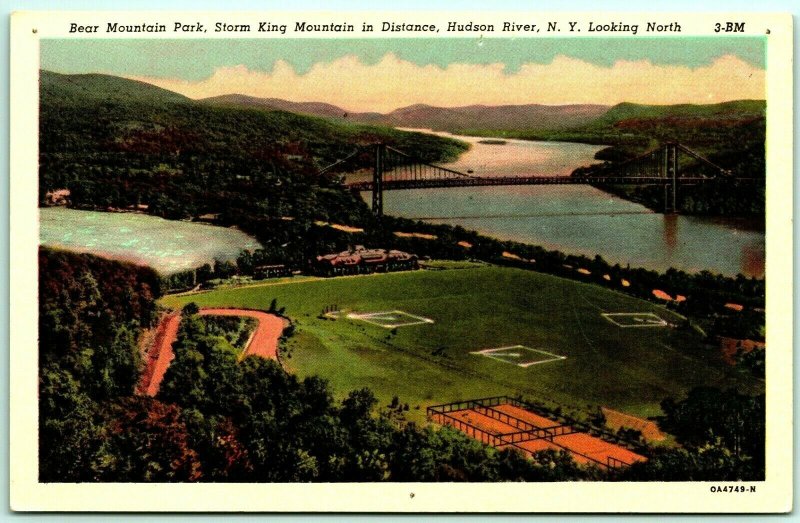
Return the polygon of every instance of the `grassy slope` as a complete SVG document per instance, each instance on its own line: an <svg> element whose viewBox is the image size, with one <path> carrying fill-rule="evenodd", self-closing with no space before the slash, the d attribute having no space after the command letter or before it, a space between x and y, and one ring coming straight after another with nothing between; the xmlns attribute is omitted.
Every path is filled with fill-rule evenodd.
<svg viewBox="0 0 800 523"><path fill-rule="evenodd" d="M653 311L669 321L678 319L671 311L603 288L516 269L487 267L462 270L431 271L330 279L216 291L189 296L164 298L163 303L176 308L192 300L202 306L231 306L267 309L273 297L298 326L296 335L286 345L292 356L285 360L289 368L301 376L317 374L330 380L338 396L367 385L386 403L395 395L412 406L411 419L422 420L426 405L489 395L518 393L584 413L601 404L638 415L657 415L660 401L668 396L679 397L697 385L740 386L747 390L759 389L752 379L723 366L712 349L704 348L694 332L667 328L621 329L600 316L601 312ZM361 312L399 309L435 319L436 324L401 327L394 336L387 329L352 320L324 320L317 317L324 306L333 304ZM468 353L477 349L522 344L567 356L566 360L522 368ZM444 346L445 356L431 354Z"/></svg>

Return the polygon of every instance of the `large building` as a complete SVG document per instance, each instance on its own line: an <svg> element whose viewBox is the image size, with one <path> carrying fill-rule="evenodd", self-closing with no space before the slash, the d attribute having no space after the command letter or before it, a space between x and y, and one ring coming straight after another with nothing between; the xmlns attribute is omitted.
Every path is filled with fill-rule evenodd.
<svg viewBox="0 0 800 523"><path fill-rule="evenodd" d="M329 276L360 274L367 274L375 272L386 272L418 269L418 259L416 255L397 250L375 249L368 249L361 245L356 245L355 247L343 252L319 256L314 260L314 270L319 274Z"/></svg>

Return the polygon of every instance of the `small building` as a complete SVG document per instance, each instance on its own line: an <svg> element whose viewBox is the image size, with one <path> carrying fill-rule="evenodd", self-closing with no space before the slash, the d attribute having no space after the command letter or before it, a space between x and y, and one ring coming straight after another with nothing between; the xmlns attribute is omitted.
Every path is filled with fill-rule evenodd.
<svg viewBox="0 0 800 523"><path fill-rule="evenodd" d="M200 222L210 223L214 223L218 221L221 213L207 213L200 215L195 219Z"/></svg>
<svg viewBox="0 0 800 523"><path fill-rule="evenodd" d="M253 279L263 279L285 277L292 276L292 270L283 264L276 264L272 265L264 265L253 267Z"/></svg>
<svg viewBox="0 0 800 523"><path fill-rule="evenodd" d="M378 272L392 272L419 269L418 259L416 255L397 250L377 249L368 249L361 245L357 245L346 251L318 256L312 262L315 272L320 275L331 276L362 274L368 274Z"/></svg>

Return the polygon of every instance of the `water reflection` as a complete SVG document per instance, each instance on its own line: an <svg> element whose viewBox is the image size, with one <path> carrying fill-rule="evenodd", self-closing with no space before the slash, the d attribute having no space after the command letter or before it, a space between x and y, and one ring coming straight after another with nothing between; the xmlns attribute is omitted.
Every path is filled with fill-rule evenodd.
<svg viewBox="0 0 800 523"><path fill-rule="evenodd" d="M743 246L741 252L741 265L740 272L745 275L763 277L765 273L765 247L763 242L756 241Z"/></svg>
<svg viewBox="0 0 800 523"><path fill-rule="evenodd" d="M672 258L676 250L678 239L678 216L673 214L663 215L663 235L665 251L668 258Z"/></svg>

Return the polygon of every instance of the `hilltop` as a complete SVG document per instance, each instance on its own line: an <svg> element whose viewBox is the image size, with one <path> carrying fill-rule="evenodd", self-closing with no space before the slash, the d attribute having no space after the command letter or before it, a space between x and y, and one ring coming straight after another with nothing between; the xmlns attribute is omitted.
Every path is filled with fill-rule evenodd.
<svg viewBox="0 0 800 523"><path fill-rule="evenodd" d="M739 100L713 104L646 105L624 102L612 107L601 116L592 122L589 127L601 127L615 124L626 120L637 119L682 118L688 119L697 118L745 118L749 116L764 116L767 103L763 100Z"/></svg>
<svg viewBox="0 0 800 523"><path fill-rule="evenodd" d="M364 123L380 123L383 116L379 113L350 113L345 109L331 104L319 102L295 102L274 98L261 98L238 94L228 94L202 99L198 101L211 105L233 107L252 107L263 108L268 110L285 111L301 114L329 118L349 119L352 121Z"/></svg>
<svg viewBox="0 0 800 523"><path fill-rule="evenodd" d="M618 144L631 143L645 143L650 140L665 141L672 140L696 146L709 146L712 151L726 146L728 138L735 138L730 134L743 133L752 134L759 126L763 127L766 111L766 103L762 100L740 100L716 104L698 105L683 104L679 105L646 105L623 103L614 106L599 118L584 126L570 130L575 133L602 136L606 143Z"/></svg>
<svg viewBox="0 0 800 523"><path fill-rule="evenodd" d="M91 101L118 102L187 103L191 103L190 99L177 93L143 82L102 74L79 74L69 75L43 70L40 73L40 95L48 102L57 100L61 103L74 103L79 104Z"/></svg>
<svg viewBox="0 0 800 523"><path fill-rule="evenodd" d="M607 106L586 104L554 106L535 104L488 106L484 105L473 105L457 107L440 107L423 104L416 104L399 108L385 114L374 112L353 112L331 104L316 102L294 102L273 98L260 98L237 94L230 94L199 100L205 104L245 107L259 107L363 123L400 127L421 128L467 134L466 130L493 128L511 130L546 130L563 129L589 123L609 110Z"/></svg>

